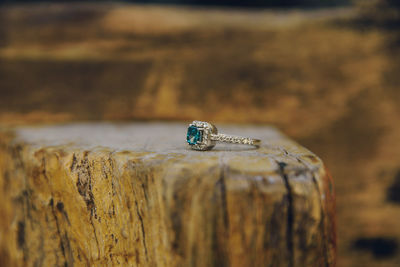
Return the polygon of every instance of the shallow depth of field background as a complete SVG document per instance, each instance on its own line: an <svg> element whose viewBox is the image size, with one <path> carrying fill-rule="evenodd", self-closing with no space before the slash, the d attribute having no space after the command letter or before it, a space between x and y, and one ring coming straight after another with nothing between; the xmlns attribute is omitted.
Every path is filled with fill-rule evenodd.
<svg viewBox="0 0 400 267"><path fill-rule="evenodd" d="M172 4L157 4L117 2L53 3L7 1L0 5L0 123L1 127L30 123L55 123L71 121L103 120L114 121L157 120L189 121L196 119L222 123L272 124L320 156L331 171L336 185L337 200L338 266L400 266L400 8L400 4L393 0L363 1L358 2L313 0L305 1L266 1L247 1L247 6L240 6L240 1L190 1L191 5L181 6L179 0Z"/></svg>

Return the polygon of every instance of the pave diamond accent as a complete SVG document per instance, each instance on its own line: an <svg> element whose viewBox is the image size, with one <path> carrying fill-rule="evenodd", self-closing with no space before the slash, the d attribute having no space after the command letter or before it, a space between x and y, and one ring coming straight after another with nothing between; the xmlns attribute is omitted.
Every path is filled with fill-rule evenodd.
<svg viewBox="0 0 400 267"><path fill-rule="evenodd" d="M243 137L227 135L225 134L213 134L210 136L211 140L229 143L240 144L250 145L254 145L254 141L252 139Z"/></svg>

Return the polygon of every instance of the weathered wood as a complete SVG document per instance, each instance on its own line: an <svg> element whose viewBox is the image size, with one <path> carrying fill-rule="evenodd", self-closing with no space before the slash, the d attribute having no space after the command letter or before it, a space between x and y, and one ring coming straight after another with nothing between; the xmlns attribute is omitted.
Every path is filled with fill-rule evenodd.
<svg viewBox="0 0 400 267"><path fill-rule="evenodd" d="M222 127L220 131L263 139L264 145L259 149L250 149L238 146L218 145L214 150L206 152L190 151L185 144L185 125L179 124L77 124L41 127L21 127L1 134L0 149L0 266L102 266L106 265L139 266L332 266L335 262L335 240L334 197L332 182L319 158L270 127Z"/></svg>

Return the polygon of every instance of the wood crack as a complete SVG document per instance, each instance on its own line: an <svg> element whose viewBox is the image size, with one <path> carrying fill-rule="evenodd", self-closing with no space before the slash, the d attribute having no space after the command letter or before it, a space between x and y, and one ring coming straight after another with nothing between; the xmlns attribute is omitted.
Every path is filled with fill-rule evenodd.
<svg viewBox="0 0 400 267"><path fill-rule="evenodd" d="M145 253L146 261L148 261L148 254L146 242L146 236L145 232L143 219L140 213L137 200L135 199L136 210L141 226L141 230L143 238L143 242Z"/></svg>
<svg viewBox="0 0 400 267"><path fill-rule="evenodd" d="M73 161L70 168L72 172L77 172L78 178L76 184L78 192L82 197L87 206L87 210L90 211L90 216L89 220L92 227L98 251L98 255L100 258L100 246L96 231L96 228L94 224L93 217L97 219L96 205L94 200L94 196L92 190L92 179L93 179L90 167L88 156L88 151L85 151L83 155L85 157L79 163L74 153L73 157Z"/></svg>
<svg viewBox="0 0 400 267"><path fill-rule="evenodd" d="M224 225L226 229L229 229L229 220L227 202L226 186L225 179L225 172L224 168L222 168L220 173L220 177L218 181L217 180L217 184L221 192L221 205L223 213L223 219Z"/></svg>
<svg viewBox="0 0 400 267"><path fill-rule="evenodd" d="M53 198L51 198L49 204L50 205L52 214L56 224L57 234L59 236L60 242L60 246L62 254L64 258L64 265L67 266L73 266L73 259L72 255L69 255L68 259L67 260L66 250L68 250L68 253L71 254L69 240L67 233L63 236L61 232L61 228L60 225L56 212L54 205L54 201ZM72 260L70 263L69 260L70 259Z"/></svg>
<svg viewBox="0 0 400 267"><path fill-rule="evenodd" d="M287 192L288 209L287 216L286 240L287 249L289 253L289 261L288 265L289 267L293 267L294 265L294 242L293 238L294 238L293 234L294 226L294 207L293 194L292 189L289 183L289 179L285 171L286 163L277 161L277 163L279 167L279 173L283 179Z"/></svg>

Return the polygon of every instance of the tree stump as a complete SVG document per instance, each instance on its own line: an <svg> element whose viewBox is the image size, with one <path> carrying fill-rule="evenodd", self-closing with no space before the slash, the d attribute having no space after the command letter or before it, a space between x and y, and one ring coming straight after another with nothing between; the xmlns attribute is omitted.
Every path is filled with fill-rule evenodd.
<svg viewBox="0 0 400 267"><path fill-rule="evenodd" d="M335 205L332 181L321 160L315 155L270 127L222 127L221 132L258 138L264 142L260 150L236 145L217 145L212 151L202 152L190 150L185 143L186 126L181 124L146 123L120 124L93 123L32 127L22 127L1 131L0 146L0 266L246 266L335 266Z"/></svg>

